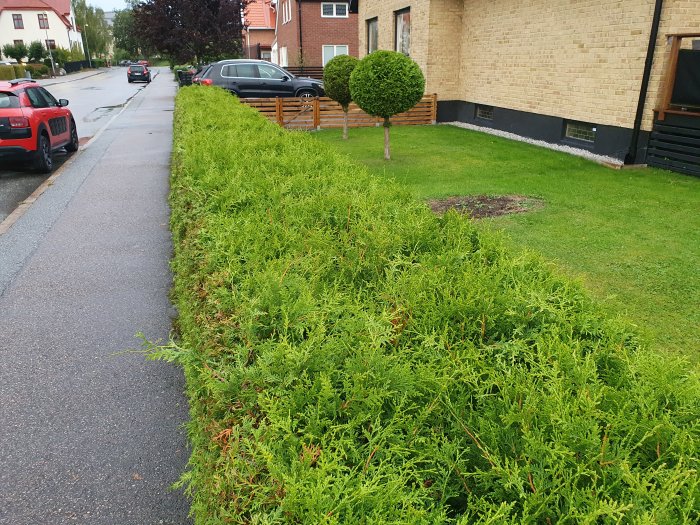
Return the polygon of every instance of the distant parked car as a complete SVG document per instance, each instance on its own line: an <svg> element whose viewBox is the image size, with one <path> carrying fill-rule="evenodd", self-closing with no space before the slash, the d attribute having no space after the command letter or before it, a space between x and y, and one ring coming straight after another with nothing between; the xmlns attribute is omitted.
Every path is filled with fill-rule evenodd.
<svg viewBox="0 0 700 525"><path fill-rule="evenodd" d="M262 60L238 59L231 59L212 63L200 74L196 74L194 82L203 85L212 85L224 88L242 98L253 97L297 97L308 98L325 95L323 82L315 79L296 76L276 65Z"/></svg>
<svg viewBox="0 0 700 525"><path fill-rule="evenodd" d="M65 99L56 100L47 90L30 79L18 79L9 81L0 81L0 160L4 158L20 158L33 160L35 168L41 173L50 173L53 168L52 153L59 148L64 148L70 152L78 151L79 141L76 125L71 111L66 107L69 102Z"/></svg>
<svg viewBox="0 0 700 525"><path fill-rule="evenodd" d="M127 78L129 83L137 81L144 81L148 83L152 82L151 81L151 75L150 71L147 66L143 65L136 65L132 64L128 66L127 73Z"/></svg>
<svg viewBox="0 0 700 525"><path fill-rule="evenodd" d="M119 66L127 66L131 64L131 62L132 61L124 59L126 60L120 60L118 63Z"/></svg>
<svg viewBox="0 0 700 525"><path fill-rule="evenodd" d="M143 60L138 60L137 64L143 65L149 67L151 66L150 62L147 60L145 60L141 59Z"/></svg>

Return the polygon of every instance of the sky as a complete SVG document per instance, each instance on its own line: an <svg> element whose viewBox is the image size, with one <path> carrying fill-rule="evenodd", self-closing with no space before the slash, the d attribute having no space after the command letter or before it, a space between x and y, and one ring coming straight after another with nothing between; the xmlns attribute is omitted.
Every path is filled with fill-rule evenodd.
<svg viewBox="0 0 700 525"><path fill-rule="evenodd" d="M100 8L106 12L117 10L122 10L128 7L124 0L86 0L86 3L96 8Z"/></svg>

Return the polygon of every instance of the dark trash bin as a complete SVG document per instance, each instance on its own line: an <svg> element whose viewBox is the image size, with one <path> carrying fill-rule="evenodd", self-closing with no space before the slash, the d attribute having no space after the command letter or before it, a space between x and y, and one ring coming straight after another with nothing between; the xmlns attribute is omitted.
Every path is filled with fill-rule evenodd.
<svg viewBox="0 0 700 525"><path fill-rule="evenodd" d="M192 71L188 71L178 70L178 83L180 87L185 86L191 85L194 74Z"/></svg>

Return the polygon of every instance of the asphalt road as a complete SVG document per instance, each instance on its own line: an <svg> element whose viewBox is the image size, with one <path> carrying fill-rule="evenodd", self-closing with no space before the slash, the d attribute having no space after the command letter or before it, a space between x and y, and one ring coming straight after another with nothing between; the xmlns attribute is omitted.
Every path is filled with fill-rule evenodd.
<svg viewBox="0 0 700 525"><path fill-rule="evenodd" d="M0 525L110 524L115 525L187 524L188 503L180 492L168 489L184 470L188 456L184 427L188 413L182 371L171 365L146 361L142 355L129 351L141 348L136 333L142 331L149 340L167 340L174 312L167 297L172 280L168 265L172 249L168 225L167 197L175 85L170 75L161 75L111 116L111 123L67 163L53 183L0 238Z"/></svg>
<svg viewBox="0 0 700 525"><path fill-rule="evenodd" d="M37 80L57 98L69 99L69 106L74 116L81 144L85 144L105 126L112 116L122 109L129 100L146 87L145 83L127 83L125 68L97 69L53 79ZM35 173L30 163L11 162L3 159L0 163L0 222L6 217L46 179L48 175ZM53 154L56 171L73 155L61 150Z"/></svg>

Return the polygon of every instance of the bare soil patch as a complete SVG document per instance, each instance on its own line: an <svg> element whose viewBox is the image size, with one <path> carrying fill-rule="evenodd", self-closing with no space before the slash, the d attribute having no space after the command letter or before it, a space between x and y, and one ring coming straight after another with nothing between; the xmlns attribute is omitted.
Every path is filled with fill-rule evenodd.
<svg viewBox="0 0 700 525"><path fill-rule="evenodd" d="M431 199L426 202L436 214L443 214L451 209L477 219L531 211L540 208L544 205L543 200L519 195L502 195L498 196L478 195L469 195L451 197L443 199Z"/></svg>

